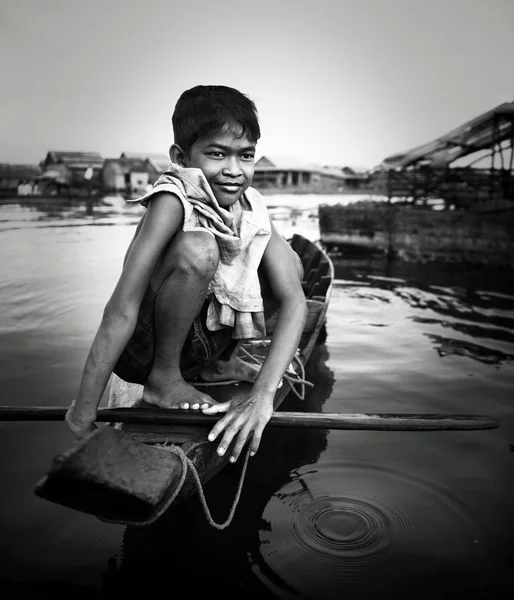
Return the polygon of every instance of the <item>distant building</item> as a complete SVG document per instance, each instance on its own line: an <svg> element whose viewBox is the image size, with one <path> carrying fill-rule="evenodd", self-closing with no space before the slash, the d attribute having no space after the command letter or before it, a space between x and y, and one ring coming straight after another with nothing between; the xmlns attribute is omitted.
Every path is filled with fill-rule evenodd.
<svg viewBox="0 0 514 600"><path fill-rule="evenodd" d="M154 171L149 165L147 161L140 158L131 158L121 157L119 158L111 158L105 159L101 174L101 179L102 187L105 191L131 194L144 192L149 184Z"/></svg>
<svg viewBox="0 0 514 600"><path fill-rule="evenodd" d="M295 159L277 158L263 155L255 164L255 172L252 186L261 191L303 192L307 193L340 192L357 189L367 178L365 174L358 173L349 167L340 167L324 166Z"/></svg>
<svg viewBox="0 0 514 600"><path fill-rule="evenodd" d="M104 159L98 152L79 152L57 151L49 151L44 160L39 164L42 170L41 177L41 181L48 187L56 186L59 190L62 186L78 188L89 186L97 188L104 161Z"/></svg>
<svg viewBox="0 0 514 600"><path fill-rule="evenodd" d="M26 164L16 164L0 163L0 192L3 196L14 195L32 195L37 192L38 181L41 174L41 169L38 165Z"/></svg>
<svg viewBox="0 0 514 600"><path fill-rule="evenodd" d="M127 160L138 159L147 162L147 170L149 177L149 183L152 184L156 181L161 174L166 171L170 163L170 158L167 154L161 153L146 153L124 152L120 155L120 159L129 159Z"/></svg>

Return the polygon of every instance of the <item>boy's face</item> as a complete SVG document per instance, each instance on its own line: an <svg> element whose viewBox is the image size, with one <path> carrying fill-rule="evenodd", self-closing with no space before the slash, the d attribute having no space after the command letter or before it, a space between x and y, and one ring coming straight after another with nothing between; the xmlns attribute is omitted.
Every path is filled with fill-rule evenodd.
<svg viewBox="0 0 514 600"><path fill-rule="evenodd" d="M185 167L193 167L200 168L204 174L220 206L227 208L233 205L244 193L251 184L254 172L254 168L256 144L250 141L244 134L241 138L242 129L240 125L234 123L227 125L220 131L195 142L187 155L183 157Z"/></svg>

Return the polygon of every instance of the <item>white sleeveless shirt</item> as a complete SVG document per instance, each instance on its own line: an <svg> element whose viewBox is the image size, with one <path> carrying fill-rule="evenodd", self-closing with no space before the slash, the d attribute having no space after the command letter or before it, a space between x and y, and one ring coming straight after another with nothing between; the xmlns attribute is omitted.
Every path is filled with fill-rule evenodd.
<svg viewBox="0 0 514 600"><path fill-rule="evenodd" d="M215 237L220 251L220 258L216 272L209 286L208 292L211 298L207 315L207 328L213 331L225 327L233 327L233 337L245 339L260 337L266 334L263 303L258 275L258 268L271 235L271 224L264 198L258 191L250 187L236 203L227 209L219 205L202 171L196 168L187 168L171 163L168 169L155 183L152 189L142 197L132 200L147 206L150 199L157 192L167 191L179 198L184 208L183 231L207 231Z"/></svg>

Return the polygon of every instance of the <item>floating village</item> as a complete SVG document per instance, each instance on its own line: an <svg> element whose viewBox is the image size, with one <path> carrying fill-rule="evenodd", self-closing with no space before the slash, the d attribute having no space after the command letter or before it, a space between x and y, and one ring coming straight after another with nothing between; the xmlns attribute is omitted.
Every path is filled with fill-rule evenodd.
<svg viewBox="0 0 514 600"><path fill-rule="evenodd" d="M365 171L345 166L319 165L299 160L262 156L256 161L253 186L270 199L270 206L277 219L301 216L305 198L318 197L314 215L319 224L319 241L329 252L382 254L407 260L441 260L512 266L514 254L514 183L513 172L514 150L514 102L507 102L479 115L442 136L402 153L385 157L379 165ZM126 200L138 197L148 190L170 163L168 155L124 151L118 158L106 158L97 152L74 152L50 150L39 164L0 164L0 202L35 206L50 199L54 202L82 201L91 216L109 195ZM280 198L293 198L286 206L281 206Z"/></svg>

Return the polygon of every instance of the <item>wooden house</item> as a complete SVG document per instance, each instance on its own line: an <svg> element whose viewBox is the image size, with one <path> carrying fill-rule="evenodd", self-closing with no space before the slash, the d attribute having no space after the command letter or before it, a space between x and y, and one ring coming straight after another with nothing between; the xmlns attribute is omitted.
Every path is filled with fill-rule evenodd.
<svg viewBox="0 0 514 600"><path fill-rule="evenodd" d="M121 156L120 158L111 158L105 159L101 174L101 181L103 190L108 192L139 193L144 192L151 181L151 170L146 161L140 158L129 158Z"/></svg>
<svg viewBox="0 0 514 600"><path fill-rule="evenodd" d="M16 164L0 163L0 194L4 196L29 195L34 194L37 183L41 174L41 169L38 165L26 164Z"/></svg>
<svg viewBox="0 0 514 600"><path fill-rule="evenodd" d="M146 153L124 152L120 155L120 159L126 159L130 160L134 159L138 159L145 162L148 175L148 183L153 184L162 173L166 171L170 163L170 159L168 155L163 153Z"/></svg>
<svg viewBox="0 0 514 600"><path fill-rule="evenodd" d="M41 180L49 185L53 182L58 186L65 186L68 188L77 188L98 187L100 176L104 161L104 159L99 153L93 152L49 151L44 159L40 164L42 171L41 176Z"/></svg>
<svg viewBox="0 0 514 600"><path fill-rule="evenodd" d="M277 158L263 155L255 164L255 172L253 180L253 186L260 191L291 193L331 193L357 189L366 179L366 175L357 173L349 167L335 167L306 162L297 159Z"/></svg>

